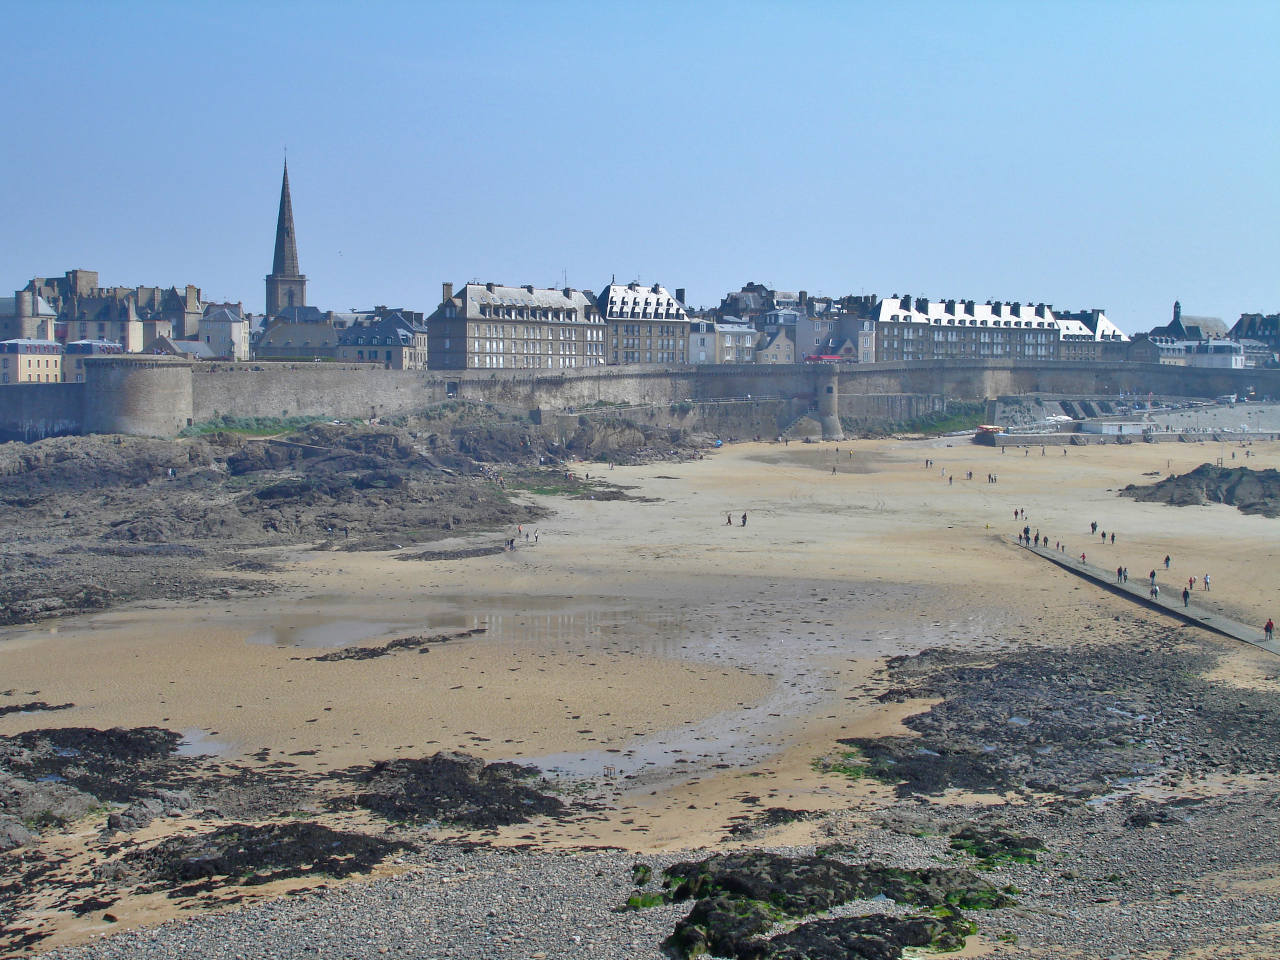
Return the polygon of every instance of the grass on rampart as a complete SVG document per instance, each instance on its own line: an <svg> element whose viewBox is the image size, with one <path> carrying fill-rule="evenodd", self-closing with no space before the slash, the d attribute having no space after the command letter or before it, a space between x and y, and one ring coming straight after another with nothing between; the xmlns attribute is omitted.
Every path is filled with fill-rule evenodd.
<svg viewBox="0 0 1280 960"><path fill-rule="evenodd" d="M179 437L196 437L216 433L234 433L252 436L266 436L295 431L316 422L330 418L315 416L273 417L234 417L226 415L197 423L182 430Z"/></svg>
<svg viewBox="0 0 1280 960"><path fill-rule="evenodd" d="M975 429L982 422L986 412L986 403L979 401L948 401L944 411L937 411L902 421L893 421L877 427L869 427L847 419L842 423L846 430L861 436L886 436L894 434L914 434L937 435Z"/></svg>

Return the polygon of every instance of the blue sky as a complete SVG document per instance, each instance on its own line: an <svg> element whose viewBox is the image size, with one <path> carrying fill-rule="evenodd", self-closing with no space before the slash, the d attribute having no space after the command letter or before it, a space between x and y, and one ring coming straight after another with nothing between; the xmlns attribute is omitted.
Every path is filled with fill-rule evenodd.
<svg viewBox="0 0 1280 960"><path fill-rule="evenodd" d="M8 227L0 238L1 290L74 267L98 269L105 284L200 284L207 298L240 300L258 312L271 259L282 153L287 145L300 255L313 305L337 309L383 304L431 310L442 282L476 279L600 289L612 276L687 288L691 304L710 304L748 280L831 295L847 292L1050 302L1061 308L1102 307L1126 331L1165 321L1175 297L1190 315L1280 311L1280 4L1160 2L718 3L53 3L2 2L7 68L0 78L0 107L8 142L0 157Z"/></svg>

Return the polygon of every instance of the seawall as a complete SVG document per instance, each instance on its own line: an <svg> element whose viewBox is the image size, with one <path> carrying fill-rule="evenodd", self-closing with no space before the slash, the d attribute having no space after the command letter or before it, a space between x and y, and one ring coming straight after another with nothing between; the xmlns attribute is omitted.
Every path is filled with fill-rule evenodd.
<svg viewBox="0 0 1280 960"><path fill-rule="evenodd" d="M780 365L628 366L556 371L391 371L367 364L288 362L204 363L145 355L86 358L84 384L21 385L0 387L0 438L27 440L67 433L116 432L171 436L190 423L226 417L322 416L353 418L410 414L451 397L493 403L510 409L562 411L602 404L670 405L703 401L777 401L782 405L772 413L754 413L741 434L770 433L766 428L828 400L825 389L834 382L840 416L867 423L902 420L936 408L941 399L979 399L1036 393L1114 396L1118 393L1207 398L1254 388L1258 394L1280 397L1280 370L1220 370L1147 364L953 360L845 365Z"/></svg>

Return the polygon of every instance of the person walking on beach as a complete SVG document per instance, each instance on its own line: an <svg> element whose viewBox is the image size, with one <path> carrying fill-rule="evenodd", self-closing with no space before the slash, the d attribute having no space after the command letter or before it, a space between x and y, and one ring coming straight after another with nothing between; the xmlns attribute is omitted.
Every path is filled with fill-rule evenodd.
<svg viewBox="0 0 1280 960"><path fill-rule="evenodd" d="M741 516L741 526L745 528L747 524L747 513L743 512Z"/></svg>
<svg viewBox="0 0 1280 960"><path fill-rule="evenodd" d="M1156 570L1152 569L1149 575L1151 585L1154 586L1156 581Z"/></svg>
<svg viewBox="0 0 1280 960"><path fill-rule="evenodd" d="M1116 582L1118 583L1122 582L1123 572L1123 568L1118 566L1116 572Z"/></svg>
<svg viewBox="0 0 1280 960"><path fill-rule="evenodd" d="M1082 552L1080 556L1080 561L1082 565L1085 564L1086 560L1086 554Z"/></svg>
<svg viewBox="0 0 1280 960"><path fill-rule="evenodd" d="M726 525L732 526L733 522L731 513L727 513L726 518Z"/></svg>
<svg viewBox="0 0 1280 960"><path fill-rule="evenodd" d="M1110 535L1110 541L1113 546L1115 542L1115 535L1113 531Z"/></svg>
<svg viewBox="0 0 1280 960"><path fill-rule="evenodd" d="M1171 557L1167 554L1164 559L1164 566L1167 571L1170 567L1171 561Z"/></svg>
<svg viewBox="0 0 1280 960"><path fill-rule="evenodd" d="M1129 577L1127 567L1123 567L1123 582L1127 584Z"/></svg>
<svg viewBox="0 0 1280 960"><path fill-rule="evenodd" d="M1190 591L1187 587L1182 592L1182 597L1185 609L1189 605Z"/></svg>
<svg viewBox="0 0 1280 960"><path fill-rule="evenodd" d="M1273 620L1269 617L1264 626L1264 639L1269 642L1273 639L1274 627Z"/></svg>
<svg viewBox="0 0 1280 960"><path fill-rule="evenodd" d="M1101 534L1101 542L1105 544L1107 540L1107 535L1105 531L1104 530Z"/></svg>
<svg viewBox="0 0 1280 960"><path fill-rule="evenodd" d="M1203 590L1208 593L1210 589L1210 578L1207 572L1202 578Z"/></svg>
<svg viewBox="0 0 1280 960"><path fill-rule="evenodd" d="M1158 600L1159 596L1159 587L1153 583L1150 589L1150 597L1154 600Z"/></svg>
<svg viewBox="0 0 1280 960"><path fill-rule="evenodd" d="M1194 589L1196 578L1192 576L1188 578L1188 584L1187 588L1189 591Z"/></svg>
<svg viewBox="0 0 1280 960"><path fill-rule="evenodd" d="M1091 533L1096 533L1098 526L1097 521L1091 523Z"/></svg>

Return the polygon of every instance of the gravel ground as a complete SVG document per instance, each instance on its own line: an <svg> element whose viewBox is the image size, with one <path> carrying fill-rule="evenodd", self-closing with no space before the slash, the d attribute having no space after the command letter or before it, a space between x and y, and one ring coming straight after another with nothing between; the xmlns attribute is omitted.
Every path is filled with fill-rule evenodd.
<svg viewBox="0 0 1280 960"><path fill-rule="evenodd" d="M829 816L818 827L826 842L842 843L852 860L877 859L899 867L975 866L969 855L949 849L946 833L962 822L993 823L1044 838L1047 849L1034 864L997 864L987 878L1017 890L1015 907L971 914L997 957L1084 957L1273 956L1280 947L1280 887L1263 883L1274 875L1280 831L1280 798L1270 786L1242 796L1181 800L1173 804L1132 797L1099 805L1073 799L1044 805L979 806L906 802L871 824L854 811ZM219 914L202 915L43 954L51 960L166 960L170 958L384 957L639 960L662 958L661 943L691 904L664 905L637 912L616 910L633 890L630 866L639 860L658 870L680 859L701 859L707 851L639 857L623 852L545 852L439 847L404 860L410 872L390 879L354 883ZM912 911L892 903L859 901L838 907L831 916ZM770 848L788 854L811 853L813 848Z"/></svg>
<svg viewBox="0 0 1280 960"><path fill-rule="evenodd" d="M662 958L659 945L688 905L663 906L640 912L616 912L632 891L630 868L637 858L619 852L538 853L446 848L404 862L422 864L401 876L266 902L237 911L203 916L119 935L87 946L43 954L61 960L194 957L221 958L351 957L526 958Z"/></svg>

